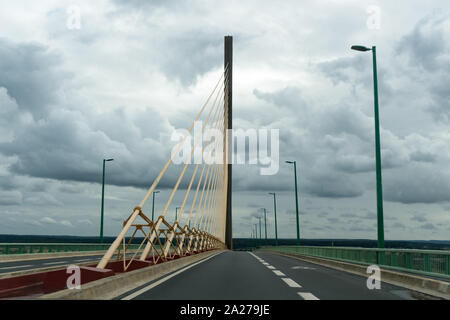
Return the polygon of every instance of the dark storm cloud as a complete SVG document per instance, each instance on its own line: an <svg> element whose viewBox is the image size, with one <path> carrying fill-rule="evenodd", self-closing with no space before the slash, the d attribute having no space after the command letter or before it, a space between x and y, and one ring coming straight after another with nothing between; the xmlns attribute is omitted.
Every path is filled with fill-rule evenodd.
<svg viewBox="0 0 450 320"><path fill-rule="evenodd" d="M414 67L419 66L428 71L433 71L441 67L441 65L438 60L446 53L447 44L444 38L443 24L449 17L448 15L436 14L430 14L418 22L411 33L403 37L399 42L397 46L397 53L399 54L408 53L410 64Z"/></svg>
<svg viewBox="0 0 450 320"><path fill-rule="evenodd" d="M350 198L357 197L361 196L364 192L362 187L356 180L351 177L347 175L342 175L334 173L324 173L315 175L315 179L304 186L303 189L310 194L316 196L320 197L333 198Z"/></svg>
<svg viewBox="0 0 450 320"><path fill-rule="evenodd" d="M16 161L9 166L11 172L15 174L60 180L91 182L101 182L101 162L103 158L115 158L116 162L108 166L109 176L109 183L124 186L148 187L154 179L170 153L170 145L166 142L170 139L171 127L167 120L161 117L156 110L149 109L130 116L119 108L101 115L95 115L70 109L62 104L62 100L58 98L57 92L61 89L63 77L57 71L61 62L60 57L50 53L43 47L36 44L15 44L2 39L0 50L0 82L7 90L1 90L0 102L8 104L1 111L2 117L0 121L4 129L8 128L13 134L11 139L0 142L0 153L9 157L17 157ZM161 182L161 187L173 185L176 176L169 174ZM1 184L5 190L14 187L12 178L6 178ZM34 115L34 120L24 117L28 112ZM152 159L153 165L148 167L148 159Z"/></svg>
<svg viewBox="0 0 450 320"><path fill-rule="evenodd" d="M447 73L439 77L439 81L437 81L431 86L430 90L432 94L433 103L430 109L434 117L438 122L443 121L450 122L450 89L448 84L450 83L450 65L446 66L443 66L441 70Z"/></svg>
<svg viewBox="0 0 450 320"><path fill-rule="evenodd" d="M61 86L63 81L68 77L68 74L60 69L61 63L61 57L44 46L34 43L15 43L6 39L0 38L0 87L6 88L10 96L16 100L21 111L28 111L37 119L44 117L48 111L51 105L57 101L58 90Z"/></svg>
<svg viewBox="0 0 450 320"><path fill-rule="evenodd" d="M411 220L419 222L425 222L428 220L423 217L423 216L417 215L412 218L411 219Z"/></svg>
<svg viewBox="0 0 450 320"><path fill-rule="evenodd" d="M360 52L350 51L349 49L349 56L334 59L317 64L317 69L323 73L336 86L342 84L351 86L351 92L355 99L358 95L357 87L362 86L372 91L373 85L372 56L371 52L366 52L366 56ZM393 95L393 90L389 84L390 71L378 62L377 66L378 72L378 83L380 95L380 100Z"/></svg>
<svg viewBox="0 0 450 320"><path fill-rule="evenodd" d="M1 191L0 189L0 205L3 206L8 206L21 205L23 201L23 196L21 192L17 191Z"/></svg>
<svg viewBox="0 0 450 320"><path fill-rule="evenodd" d="M400 229L404 229L407 227L403 224L398 222L395 223L391 226L394 228Z"/></svg>
<svg viewBox="0 0 450 320"><path fill-rule="evenodd" d="M223 61L217 58L222 54L223 48L223 39L216 34L210 33L206 33L200 30L196 30L164 40L164 47L167 48L161 57L161 67L163 72L171 79L179 79L183 85L191 85L196 81L196 77L223 65Z"/></svg>
<svg viewBox="0 0 450 320"><path fill-rule="evenodd" d="M414 151L410 156L410 158L412 161L429 163L433 163L436 161L437 157L437 155L431 153L418 151Z"/></svg>
<svg viewBox="0 0 450 320"><path fill-rule="evenodd" d="M421 229L430 230L435 230L437 229L432 223L428 223L420 226Z"/></svg>
<svg viewBox="0 0 450 320"><path fill-rule="evenodd" d="M153 50L149 53L151 57L152 63L159 67L166 77L172 81L180 81L183 86L189 86L195 84L198 77L212 70L223 66L223 44L223 38L226 31L217 26L210 26L206 28L202 25L194 23L184 26L180 29L178 25L168 24L161 24L160 19L166 15L170 16L176 13L185 12L192 8L192 4L186 2L174 1L143 1L139 0L125 1L115 0L114 3L117 7L116 15L127 14L129 11L134 12L139 12L141 27L148 30L149 39L158 50Z"/></svg>
<svg viewBox="0 0 450 320"><path fill-rule="evenodd" d="M273 92L266 92L256 89L252 92L258 99L278 108L278 117L295 124L291 127L287 126L280 128L280 159L297 159L300 178L300 187L302 191L315 196L329 198L350 198L357 197L363 194L364 190L362 186L350 173L367 172L373 168L373 160L365 155L367 148L364 144L371 140L367 118L360 112L354 112L348 107L333 106L325 111L321 111L308 107L308 103L303 97L299 88L295 87L287 87ZM280 170L283 175L268 184L260 184L264 179L268 180L270 178L261 178L258 182L256 181L250 185L260 191L264 185L281 188L286 191L290 178L287 172L288 168L281 162ZM299 136L297 128L302 128L306 133Z"/></svg>
<svg viewBox="0 0 450 320"><path fill-rule="evenodd" d="M404 203L406 204L421 203L433 203L450 201L450 176L444 172L437 172L431 168L423 167L416 165L410 165L409 167L402 170L404 172L388 176L383 180L384 196L385 200Z"/></svg>
<svg viewBox="0 0 450 320"><path fill-rule="evenodd" d="M297 108L305 106L305 102L302 96L301 91L298 87L290 86L273 93L269 93L261 91L257 89L253 89L253 94L258 98L265 101L269 102L278 107L285 107L293 109L297 107Z"/></svg>
<svg viewBox="0 0 450 320"><path fill-rule="evenodd" d="M5 176L0 176L0 189L3 190L10 191L16 189L18 185L17 181L15 180L13 176L9 175Z"/></svg>
<svg viewBox="0 0 450 320"><path fill-rule="evenodd" d="M450 81L450 62L447 57L450 48L447 39L450 34L448 28L445 27L450 20L450 15L445 13L434 13L428 15L417 23L412 31L401 39L397 45L397 52L400 56L407 57L412 73L417 73L416 77L418 81L423 82L423 86L428 89L432 102L428 109L437 121L450 121L450 91L448 84Z"/></svg>

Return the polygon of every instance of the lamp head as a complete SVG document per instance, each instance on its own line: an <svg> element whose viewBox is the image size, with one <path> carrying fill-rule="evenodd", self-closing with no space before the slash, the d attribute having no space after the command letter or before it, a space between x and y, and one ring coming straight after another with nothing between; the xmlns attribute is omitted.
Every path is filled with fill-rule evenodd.
<svg viewBox="0 0 450 320"><path fill-rule="evenodd" d="M373 49L368 48L364 46L356 45L355 45L351 47L352 50L364 52L372 50Z"/></svg>

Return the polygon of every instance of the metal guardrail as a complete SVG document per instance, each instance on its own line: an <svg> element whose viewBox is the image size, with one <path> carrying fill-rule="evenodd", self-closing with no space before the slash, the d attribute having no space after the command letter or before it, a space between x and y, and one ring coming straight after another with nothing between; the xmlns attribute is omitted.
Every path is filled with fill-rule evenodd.
<svg viewBox="0 0 450 320"><path fill-rule="evenodd" d="M264 250L279 251L289 253L296 253L309 256L331 259L367 265L378 265L401 271L404 271L439 277L450 278L450 251L430 250L400 249L355 248L343 247L316 247L280 246L278 247L261 247L260 250Z"/></svg>
<svg viewBox="0 0 450 320"><path fill-rule="evenodd" d="M19 254L29 254L46 253L69 252L79 252L100 251L107 250L110 246L110 244L96 244L74 243L0 243L0 255ZM131 244L129 249L137 249L139 245Z"/></svg>

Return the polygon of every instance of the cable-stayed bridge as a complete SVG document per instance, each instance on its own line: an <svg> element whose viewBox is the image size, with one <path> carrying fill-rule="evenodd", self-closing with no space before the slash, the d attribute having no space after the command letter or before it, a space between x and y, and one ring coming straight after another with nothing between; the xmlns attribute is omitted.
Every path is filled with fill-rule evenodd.
<svg viewBox="0 0 450 320"><path fill-rule="evenodd" d="M175 256L182 257L186 255L207 250L223 248L232 249L231 232L231 165L228 165L228 141L226 131L231 128L232 64L231 52L232 48L232 38L228 36L225 40L225 67L222 75L191 125L141 202L126 220L122 230L97 266L103 270L111 260L116 251L124 262L125 272L137 257L141 261L146 261L150 255L154 263L171 259ZM194 147L186 158L183 167L160 216L153 222L143 211L143 207L173 163L175 157L182 149L184 144L190 141L196 123L201 123L201 137L194 137ZM178 213L174 221L170 221L167 217L167 213L184 178L189 181ZM145 237L130 260L126 256L128 246L139 232ZM221 139L214 139L212 147L200 138L212 130L220 132ZM195 164L191 175L186 174L197 149L200 149L201 163ZM203 160L204 156L220 161L213 161L209 164ZM132 233L127 245L124 241L130 231ZM187 217L183 220L183 212L187 212ZM194 195L189 204L191 191ZM204 155L208 148L209 153ZM212 155L213 150L216 154Z"/></svg>
<svg viewBox="0 0 450 320"><path fill-rule="evenodd" d="M56 245L25 245L20 249L22 254L10 254L8 246L0 257L0 298L30 297L56 299L76 299L225 300L310 300L333 299L419 299L434 297L450 298L450 251L431 251L320 247L279 247L251 248L247 251L232 251L232 186L231 143L228 131L232 128L233 38L227 35L224 44L224 69L198 113L143 198L132 211L124 214L123 228L111 244L86 246ZM162 211L151 216L146 204L170 170L180 171ZM215 136L212 140L192 139L196 126L200 126L201 135ZM177 206L175 219L168 214L168 209ZM183 153L183 161L177 158Z"/></svg>

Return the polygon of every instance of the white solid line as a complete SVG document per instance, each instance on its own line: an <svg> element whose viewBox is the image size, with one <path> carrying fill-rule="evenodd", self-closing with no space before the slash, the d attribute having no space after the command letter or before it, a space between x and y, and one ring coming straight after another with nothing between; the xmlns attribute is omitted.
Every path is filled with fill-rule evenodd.
<svg viewBox="0 0 450 320"><path fill-rule="evenodd" d="M270 264L266 262L265 262L261 264L268 266Z"/></svg>
<svg viewBox="0 0 450 320"><path fill-rule="evenodd" d="M287 276L285 274L278 270L273 270L274 273L278 276Z"/></svg>
<svg viewBox="0 0 450 320"><path fill-rule="evenodd" d="M62 264L66 264L69 262L65 261L58 261L60 262L45 263L42 265L47 265Z"/></svg>
<svg viewBox="0 0 450 320"><path fill-rule="evenodd" d="M305 300L321 300L315 296L311 293L308 293L298 292L298 295L302 297Z"/></svg>
<svg viewBox="0 0 450 320"><path fill-rule="evenodd" d="M282 279L285 283L291 287L300 288L301 288L301 286L293 280L289 278L282 278Z"/></svg>
<svg viewBox="0 0 450 320"><path fill-rule="evenodd" d="M87 259L84 259L80 260L73 260L77 262L92 261L96 261L98 260Z"/></svg>
<svg viewBox="0 0 450 320"><path fill-rule="evenodd" d="M219 253L204 259L200 261L190 265L167 276L157 281L152 284L141 289L121 299L122 300L130 300L148 291L162 283L179 274L191 268L208 260L224 252L219 252Z"/></svg>
<svg viewBox="0 0 450 320"><path fill-rule="evenodd" d="M0 268L0 270L11 269L21 268L33 266L31 265L19 265L21 266L16 266L4 267Z"/></svg>
<svg viewBox="0 0 450 320"><path fill-rule="evenodd" d="M265 265L269 265L267 262L257 256L251 252L249 252L249 254L256 258L258 261Z"/></svg>
<svg viewBox="0 0 450 320"><path fill-rule="evenodd" d="M270 265L269 265L266 267L272 270L275 270L276 268Z"/></svg>
<svg viewBox="0 0 450 320"><path fill-rule="evenodd" d="M262 259L257 256L251 252L249 252L249 254L256 258L256 259L261 261Z"/></svg>

